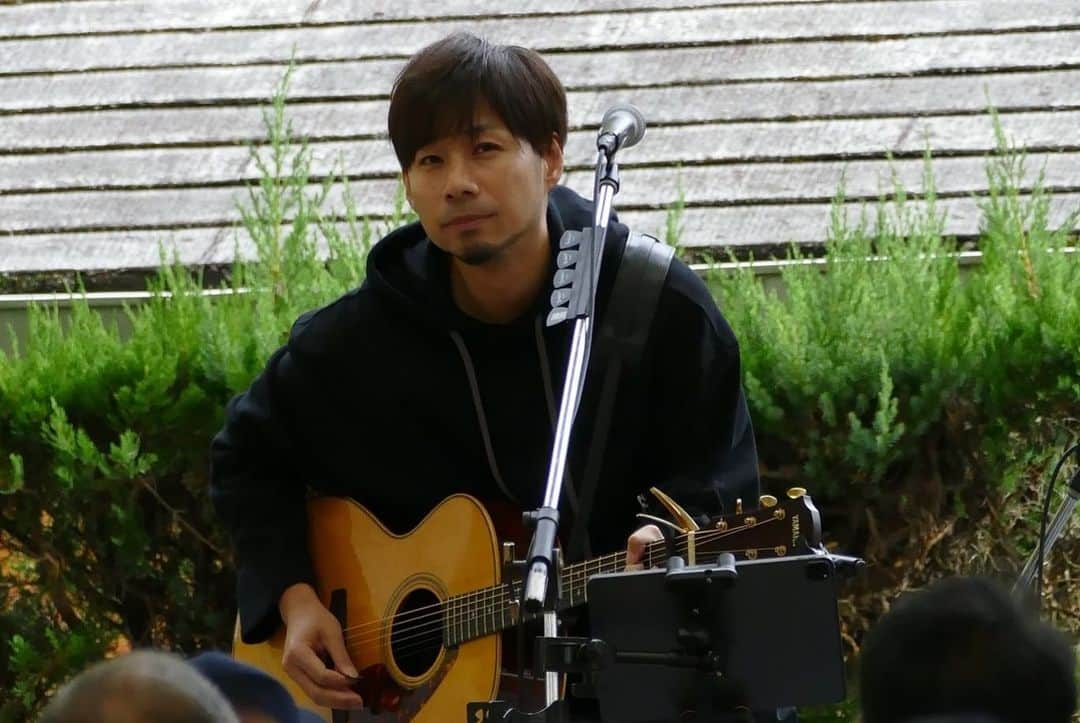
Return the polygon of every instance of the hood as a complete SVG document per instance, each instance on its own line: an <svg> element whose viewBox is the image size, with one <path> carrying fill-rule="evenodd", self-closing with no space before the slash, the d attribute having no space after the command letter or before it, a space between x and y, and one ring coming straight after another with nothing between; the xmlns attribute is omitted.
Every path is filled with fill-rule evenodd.
<svg viewBox="0 0 1080 723"><path fill-rule="evenodd" d="M473 323L458 310L451 297L449 285L449 256L430 241L419 222L414 222L394 231L375 244L368 255L365 285L397 310L425 323L443 329L456 328ZM547 221L549 235L554 246L566 229L581 229L592 225L593 203L565 186L555 186L548 195ZM625 229L621 233L615 229L614 216L608 235L625 236ZM536 305L546 304L547 296L542 294ZM537 312L534 308L522 316L531 318ZM553 275L556 254L551 254Z"/></svg>

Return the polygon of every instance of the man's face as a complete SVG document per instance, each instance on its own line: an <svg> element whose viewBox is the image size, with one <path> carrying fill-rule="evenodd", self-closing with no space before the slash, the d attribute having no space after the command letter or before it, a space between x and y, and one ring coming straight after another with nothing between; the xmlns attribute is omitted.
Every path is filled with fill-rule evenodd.
<svg viewBox="0 0 1080 723"><path fill-rule="evenodd" d="M477 104L473 119L473 132L440 138L419 149L403 174L406 195L432 242L445 252L470 265L483 264L510 250L518 240L546 232L546 194L562 174L562 150L554 138L543 155L538 154L527 141L515 137L485 100Z"/></svg>

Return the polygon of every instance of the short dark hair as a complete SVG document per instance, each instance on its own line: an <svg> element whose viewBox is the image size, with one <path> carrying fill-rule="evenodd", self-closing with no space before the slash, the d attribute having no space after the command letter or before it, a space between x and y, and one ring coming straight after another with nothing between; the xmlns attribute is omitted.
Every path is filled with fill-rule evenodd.
<svg viewBox="0 0 1080 723"><path fill-rule="evenodd" d="M985 578L950 578L901 598L867 635L860 657L860 703L865 723L898 723L926 716L984 715L1007 723L1068 723L1076 707L1075 655L1063 635L1030 615L998 584Z"/></svg>
<svg viewBox="0 0 1080 723"><path fill-rule="evenodd" d="M567 131L566 94L561 82L537 52L520 46L494 44L468 33L458 32L427 46L412 57L398 75L392 90L388 118L389 134L402 170L410 166L418 149L439 138L470 131L477 101L485 99L515 137L528 141L538 155L547 152L554 133L560 146L564 148Z"/></svg>

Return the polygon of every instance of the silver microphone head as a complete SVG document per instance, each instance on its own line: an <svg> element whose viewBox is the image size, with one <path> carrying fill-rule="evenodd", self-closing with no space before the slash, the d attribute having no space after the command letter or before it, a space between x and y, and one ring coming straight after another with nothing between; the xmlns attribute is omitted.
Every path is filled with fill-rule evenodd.
<svg viewBox="0 0 1080 723"><path fill-rule="evenodd" d="M643 139L646 129L646 121L640 110L628 103L619 103L609 108L603 117L599 133L598 148L606 148L610 152L635 145Z"/></svg>

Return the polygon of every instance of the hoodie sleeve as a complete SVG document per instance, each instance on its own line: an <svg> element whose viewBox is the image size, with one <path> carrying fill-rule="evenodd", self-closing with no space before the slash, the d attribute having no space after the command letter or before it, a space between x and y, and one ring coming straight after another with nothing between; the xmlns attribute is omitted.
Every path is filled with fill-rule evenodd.
<svg viewBox="0 0 1080 723"><path fill-rule="evenodd" d="M653 354L652 407L649 416L650 440L655 446L653 477L659 486L695 516L733 511L735 500L741 498L749 509L757 506L760 488L755 440L742 385L739 348L735 335L721 314L703 281L680 260L673 260L653 326Z"/></svg>
<svg viewBox="0 0 1080 723"><path fill-rule="evenodd" d="M293 424L298 406L305 397L305 387L311 384L312 372L299 362L297 354L285 346L275 352L249 388L228 402L223 427L211 443L210 498L234 543L237 569L237 597L242 639L249 644L268 638L281 623L276 605L285 588L300 581L314 584L314 573L307 549L306 482L302 472L303 446ZM291 335L305 320L301 317Z"/></svg>

